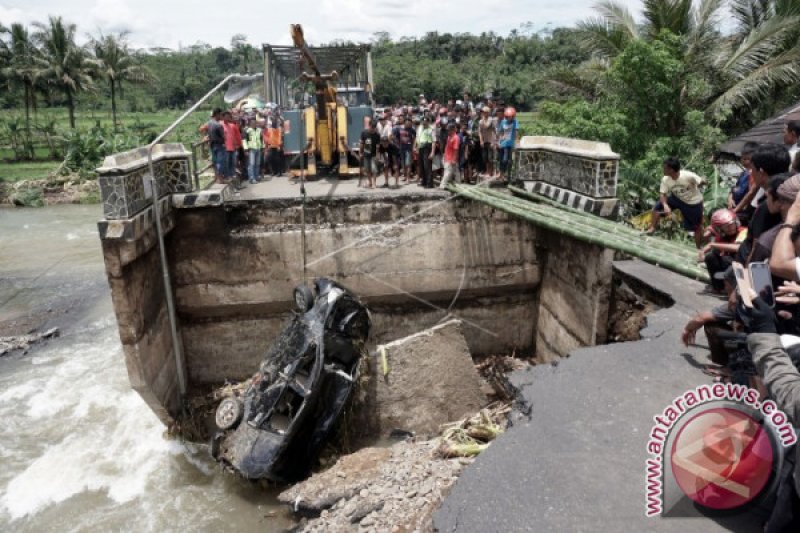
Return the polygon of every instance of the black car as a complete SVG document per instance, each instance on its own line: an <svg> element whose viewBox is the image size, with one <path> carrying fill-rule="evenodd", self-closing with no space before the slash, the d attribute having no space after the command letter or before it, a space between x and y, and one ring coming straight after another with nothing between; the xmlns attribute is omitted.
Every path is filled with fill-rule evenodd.
<svg viewBox="0 0 800 533"><path fill-rule="evenodd" d="M249 479L268 479L287 482L302 479L307 475L344 406L356 382L359 365L369 333L371 322L368 310L351 292L330 279L320 278L314 282L314 293L305 285L298 286L293 293L298 309L285 329L268 350L259 368L242 398L225 398L217 408L216 423L219 430L211 440L211 453L214 458Z"/></svg>

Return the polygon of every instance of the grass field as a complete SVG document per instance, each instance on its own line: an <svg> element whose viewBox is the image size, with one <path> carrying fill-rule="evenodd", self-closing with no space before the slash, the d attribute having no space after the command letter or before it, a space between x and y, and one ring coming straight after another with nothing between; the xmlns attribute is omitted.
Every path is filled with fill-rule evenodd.
<svg viewBox="0 0 800 533"><path fill-rule="evenodd" d="M44 135L37 131L37 125L43 125L55 120L57 133L69 132L68 114L66 109L54 109L41 109L35 114L31 114L31 119L36 157L34 161L14 161L14 153L11 148L8 132L8 123L17 121L21 126L24 122L24 112L20 110L0 110L0 181L11 182L26 179L44 179L59 167L61 160L51 160ZM165 129L182 114L183 110L166 110L159 112L120 112L117 116L125 135L132 135L134 139L142 138L141 145L147 144L145 140L153 137ZM184 142L187 146L200 138L196 129L208 119L209 110L201 110L196 112L164 140L168 142ZM76 126L79 131L86 131L98 126L111 132L112 124L110 112L80 111L76 115Z"/></svg>

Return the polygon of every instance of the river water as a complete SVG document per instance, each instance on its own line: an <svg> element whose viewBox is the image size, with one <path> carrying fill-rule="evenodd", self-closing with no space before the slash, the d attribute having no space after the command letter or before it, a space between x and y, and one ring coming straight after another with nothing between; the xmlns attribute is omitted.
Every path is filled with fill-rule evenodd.
<svg viewBox="0 0 800 533"><path fill-rule="evenodd" d="M284 509L276 505L275 491L267 491L221 471L208 457L206 447L182 443L166 437L161 423L129 385L104 271L96 225L100 215L100 206L60 206L41 209L0 209L0 326L8 327L60 327L61 336L33 348L29 353L0 357L0 531L281 531L292 524Z"/></svg>

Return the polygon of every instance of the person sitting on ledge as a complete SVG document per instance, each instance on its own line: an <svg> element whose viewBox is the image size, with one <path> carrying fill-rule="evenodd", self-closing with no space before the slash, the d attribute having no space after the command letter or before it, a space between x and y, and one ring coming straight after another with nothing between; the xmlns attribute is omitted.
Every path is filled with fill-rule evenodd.
<svg viewBox="0 0 800 533"><path fill-rule="evenodd" d="M647 231L648 235L654 233L657 229L662 215L670 216L672 209L678 210L683 215L683 227L688 231L693 232L696 246L700 249L703 243L703 195L699 187L706 183L705 179L690 171L681 169L681 162L676 157L670 157L663 161L663 170L664 174L659 191L661 199L654 206L651 225Z"/></svg>

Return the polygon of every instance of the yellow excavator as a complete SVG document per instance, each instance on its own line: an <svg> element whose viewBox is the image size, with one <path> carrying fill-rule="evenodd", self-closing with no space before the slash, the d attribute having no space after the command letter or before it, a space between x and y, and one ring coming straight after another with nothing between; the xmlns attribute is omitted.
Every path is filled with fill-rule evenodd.
<svg viewBox="0 0 800 533"><path fill-rule="evenodd" d="M305 151L307 155L306 176L315 176L319 166L341 176L359 174L359 163L354 153L358 148L358 143L361 133L372 118L372 107L368 105L364 97L368 94L369 88L337 88L336 83L340 75L334 70L328 73L322 73L315 58L305 40L301 24L291 24L290 29L293 45L299 50L305 64L311 72L303 72L300 76L300 81L312 83L315 89L315 104L302 110L302 117L305 133ZM350 93L350 100L358 105L348 106L346 102L347 91L362 93L360 101L354 101Z"/></svg>

